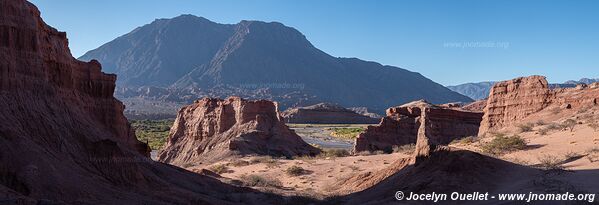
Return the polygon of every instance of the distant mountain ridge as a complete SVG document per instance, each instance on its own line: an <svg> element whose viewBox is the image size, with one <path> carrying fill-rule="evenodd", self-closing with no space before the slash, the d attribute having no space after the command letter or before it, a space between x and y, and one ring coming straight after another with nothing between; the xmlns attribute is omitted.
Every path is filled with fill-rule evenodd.
<svg viewBox="0 0 599 205"><path fill-rule="evenodd" d="M139 98L188 103L202 97L224 97L235 95L250 99L262 98L278 101L280 109L326 102L336 103L345 107L364 107L381 113L388 107L419 99L425 99L434 103L461 102L471 102L470 98L452 91L415 72L396 67L383 65L354 58L342 58L334 57L314 47L305 36L295 29L276 22L242 21L236 24L218 24L203 18L190 15L184 15L170 19L160 19L136 29L81 56L79 60L97 59L107 71L118 75L116 96L126 102L123 98ZM157 92L146 92L152 90Z"/></svg>
<svg viewBox="0 0 599 205"><path fill-rule="evenodd" d="M451 90L476 100L484 99L488 97L491 87L496 83L492 81L485 81L487 82L472 83L468 83L452 86L446 86ZM559 87L563 88L574 87L578 84L590 84L595 82L599 82L599 78L591 79L593 78L583 78L579 80L570 80L563 83L557 83L549 84L550 87L554 88Z"/></svg>

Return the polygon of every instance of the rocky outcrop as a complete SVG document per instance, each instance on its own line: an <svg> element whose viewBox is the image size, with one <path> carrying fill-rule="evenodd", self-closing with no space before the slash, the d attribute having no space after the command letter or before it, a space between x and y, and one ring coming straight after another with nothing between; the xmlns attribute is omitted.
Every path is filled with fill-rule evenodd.
<svg viewBox="0 0 599 205"><path fill-rule="evenodd" d="M572 110L582 110L591 106L596 106L596 101L599 96L599 91L598 86L582 84L569 88L557 88L551 89L544 76L531 76L527 77L522 77L497 83L491 90L484 112L485 114L478 134L483 134L522 123L527 118L544 110L550 110L555 109L555 112L560 112L567 109Z"/></svg>
<svg viewBox="0 0 599 205"><path fill-rule="evenodd" d="M102 73L100 64L96 61L86 62L77 61L70 55L66 34L48 26L43 22L36 7L25 0L1 0L0 5L0 204L7 204L231 204L236 203L228 193L247 193L251 197L258 196L254 202L275 203L268 197L250 190L238 188L223 184L216 180L152 161L148 157L148 147L136 139L133 131L123 114L124 106L112 96L115 86L116 76Z"/></svg>
<svg viewBox="0 0 599 205"><path fill-rule="evenodd" d="M483 112L485 107L486 107L487 103L487 99L483 99L465 105L461 107L461 108L465 110L479 112Z"/></svg>
<svg viewBox="0 0 599 205"><path fill-rule="evenodd" d="M288 157L300 155L318 155L319 150L307 144L296 134L286 126L279 116L276 104L271 101L263 100L251 101L242 99L238 97L230 97L224 100L220 99L206 98L199 100L192 104L181 109L170 132L167 143L159 155L159 160L163 162L178 165L218 160L232 155L263 155L284 156Z"/></svg>
<svg viewBox="0 0 599 205"><path fill-rule="evenodd" d="M485 114L482 121L479 133L483 134L496 128L501 127L515 123L519 120L524 118L545 108L550 104L554 94L549 87L545 77L541 76L532 76L528 77L523 77L496 83L492 88L484 112Z"/></svg>
<svg viewBox="0 0 599 205"><path fill-rule="evenodd" d="M382 150L390 152L393 146L398 146L416 143L417 138L424 114L423 109L428 110L426 118L430 125L426 134L434 138L441 144L447 144L456 139L464 137L477 135L479 124L482 117L482 113L462 110L455 108L451 108L436 106L422 100L410 103L397 107L390 108L386 111L387 116L382 119L379 125L375 126L370 126L357 137L354 152Z"/></svg>
<svg viewBox="0 0 599 205"><path fill-rule="evenodd" d="M340 106L326 103L321 103L310 106L304 107L292 108L288 109L281 114L284 119L285 123L317 124L372 124L377 123L381 120L377 118L373 118L359 114L351 110L344 108Z"/></svg>

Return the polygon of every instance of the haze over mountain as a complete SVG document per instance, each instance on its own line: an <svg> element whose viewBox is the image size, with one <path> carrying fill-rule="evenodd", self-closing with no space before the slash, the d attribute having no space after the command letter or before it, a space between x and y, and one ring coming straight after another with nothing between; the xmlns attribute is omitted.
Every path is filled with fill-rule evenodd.
<svg viewBox="0 0 599 205"><path fill-rule="evenodd" d="M117 82L118 88L116 95L122 99L140 97L164 101L187 102L206 96L223 98L229 95L237 95L247 98L262 98L278 101L281 110L291 106L308 105L323 102L337 103L345 107L363 106L380 112L388 107L419 99L425 99L434 103L461 102L470 102L470 98L452 91L418 73L396 67L383 65L354 58L340 58L331 56L313 46L304 35L295 29L276 22L242 21L236 24L218 24L201 17L190 15L183 15L170 19L160 19L136 29L83 55L78 59L85 60L96 59L101 62L106 71L119 75Z"/></svg>

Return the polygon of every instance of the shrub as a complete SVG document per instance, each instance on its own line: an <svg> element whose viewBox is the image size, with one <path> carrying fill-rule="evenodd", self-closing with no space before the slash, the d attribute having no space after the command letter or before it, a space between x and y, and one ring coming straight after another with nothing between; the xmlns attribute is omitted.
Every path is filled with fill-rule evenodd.
<svg viewBox="0 0 599 205"><path fill-rule="evenodd" d="M345 157L350 155L350 154L347 150L343 149L322 149L321 152L320 156L323 157Z"/></svg>
<svg viewBox="0 0 599 205"><path fill-rule="evenodd" d="M542 120L539 120L535 122L535 125L540 126L546 125L546 122Z"/></svg>
<svg viewBox="0 0 599 205"><path fill-rule="evenodd" d="M518 135L508 137L504 136L496 136L493 140L486 144L482 146L482 150L487 153L495 155L500 155L509 152L525 149L526 147L526 141Z"/></svg>
<svg viewBox="0 0 599 205"><path fill-rule="evenodd" d="M244 174L240 178L244 186L259 187L280 187L282 186L282 182L277 179L271 178L272 177L261 176L253 174L248 175Z"/></svg>
<svg viewBox="0 0 599 205"><path fill-rule="evenodd" d="M306 170L299 166L294 165L292 166L287 168L285 171L288 175L293 176L298 176L302 175L306 173Z"/></svg>
<svg viewBox="0 0 599 205"><path fill-rule="evenodd" d="M545 128L545 129L550 130L559 130L564 129L564 126L560 124L554 123L552 123L548 125Z"/></svg>
<svg viewBox="0 0 599 205"><path fill-rule="evenodd" d="M393 146L393 152L396 153L412 154L415 150L415 144L405 144L407 145L396 146L398 145Z"/></svg>
<svg viewBox="0 0 599 205"><path fill-rule="evenodd" d="M546 170L561 170L564 168L561 163L562 161L559 157L551 155L542 155L538 157L539 163L539 167Z"/></svg>
<svg viewBox="0 0 599 205"><path fill-rule="evenodd" d="M375 155L380 155L382 154L389 153L382 150L377 150L372 153Z"/></svg>
<svg viewBox="0 0 599 205"><path fill-rule="evenodd" d="M469 137L460 138L462 139L457 139L452 141L451 144L470 144L475 143L479 141L478 137L474 136L467 136Z"/></svg>
<svg viewBox="0 0 599 205"><path fill-rule="evenodd" d="M228 164L236 167L246 166L250 165L250 162L243 160L239 159L235 159L233 160Z"/></svg>
<svg viewBox="0 0 599 205"><path fill-rule="evenodd" d="M217 164L219 165L215 165L209 168L209 170L214 172L218 174L220 174L225 173L229 171L227 165L225 164Z"/></svg>
<svg viewBox="0 0 599 205"><path fill-rule="evenodd" d="M517 125L518 129L519 132L521 133L525 132L529 132L533 130L533 124L531 123L527 123L525 124L521 124Z"/></svg>
<svg viewBox="0 0 599 205"><path fill-rule="evenodd" d="M568 119L563 122L563 127L567 128L571 131L569 132L573 132L574 129L577 123L575 120L571 119Z"/></svg>
<svg viewBox="0 0 599 205"><path fill-rule="evenodd" d="M549 129L545 128L543 128L538 131L539 134L544 136L545 134L546 136L549 131Z"/></svg>
<svg viewBox="0 0 599 205"><path fill-rule="evenodd" d="M251 159L249 163L252 164L264 163L269 168L275 167L279 165L280 163L275 159L271 157L267 156L262 156L264 157L256 157Z"/></svg>

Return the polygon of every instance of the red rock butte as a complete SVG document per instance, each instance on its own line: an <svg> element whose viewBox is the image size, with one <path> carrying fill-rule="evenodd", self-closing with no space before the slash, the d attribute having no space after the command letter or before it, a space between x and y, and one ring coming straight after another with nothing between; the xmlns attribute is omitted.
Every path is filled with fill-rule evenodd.
<svg viewBox="0 0 599 205"><path fill-rule="evenodd" d="M296 134L285 125L278 113L276 103L265 100L250 101L237 97L230 97L225 99L204 98L182 108L179 112L170 133L164 149L159 154L159 161L179 165L209 161L213 161L236 155L261 155L284 156L288 157L302 155L318 155L319 150L307 144Z"/></svg>
<svg viewBox="0 0 599 205"><path fill-rule="evenodd" d="M438 138L438 142L442 144L447 144L456 139L471 136L476 136L478 132L480 122L483 114L479 112L475 112L463 110L456 108L445 107L433 105L425 101L421 100L405 104L404 105L387 109L386 115L377 126L370 126L362 133L357 137L354 149L355 152L381 150L391 152L393 146L398 146L417 143L416 141L420 127L420 119L423 113L422 110L427 108L428 112L427 120L432 124L428 135L434 138Z"/></svg>
<svg viewBox="0 0 599 205"><path fill-rule="evenodd" d="M547 81L544 76L529 76L496 83L492 88L484 110L484 114L478 134L483 135L489 132L495 131L508 126L515 125L528 117L545 109L578 109L591 106L596 106L599 96L599 83L594 83L590 85L579 85L575 88L564 88L550 89Z"/></svg>

